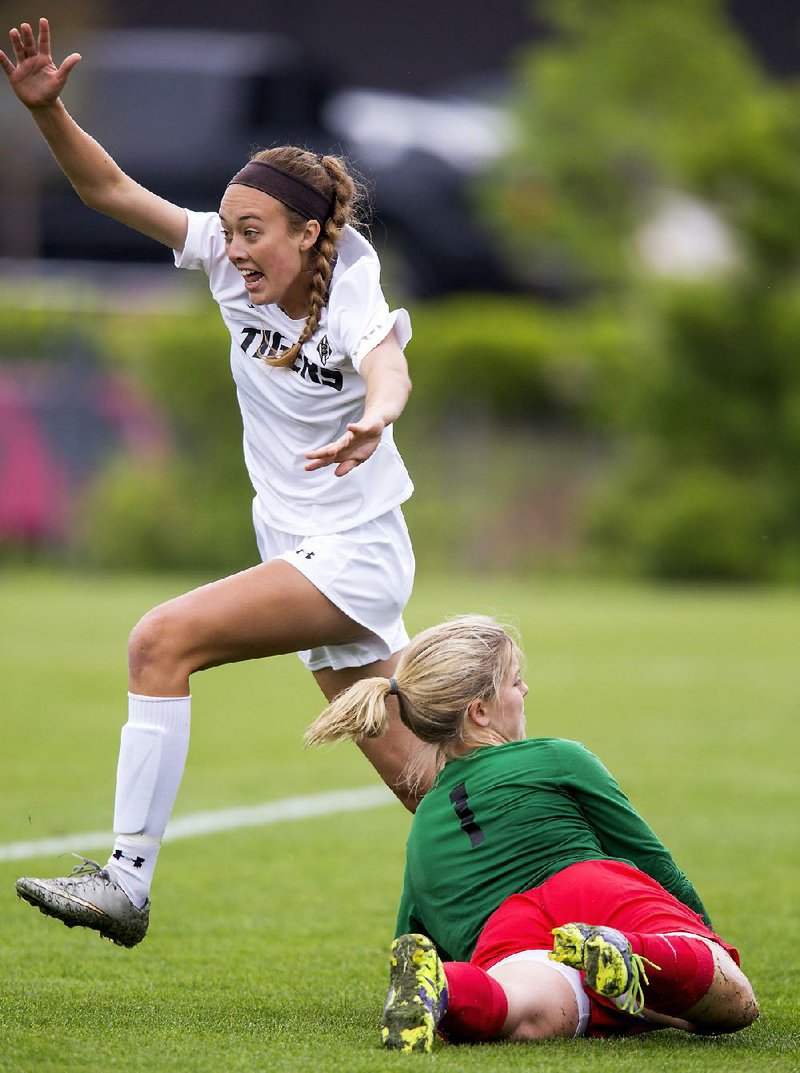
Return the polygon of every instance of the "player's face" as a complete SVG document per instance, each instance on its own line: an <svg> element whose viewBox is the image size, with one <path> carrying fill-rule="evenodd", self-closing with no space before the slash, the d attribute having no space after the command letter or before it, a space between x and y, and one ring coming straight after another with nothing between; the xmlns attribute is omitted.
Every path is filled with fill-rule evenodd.
<svg viewBox="0 0 800 1073"><path fill-rule="evenodd" d="M526 738L524 699L528 692L528 687L521 677L518 659L514 658L512 664L504 680L497 698L485 703L485 708L490 720L490 726L503 741L518 741Z"/></svg>
<svg viewBox="0 0 800 1073"><path fill-rule="evenodd" d="M305 271L310 250L319 234L319 223L310 220L303 231L291 233L286 209L278 200L260 191L236 183L227 188L220 207L220 216L228 258L240 272L250 302L255 305L276 304L291 318L299 319L307 315L310 280Z"/></svg>

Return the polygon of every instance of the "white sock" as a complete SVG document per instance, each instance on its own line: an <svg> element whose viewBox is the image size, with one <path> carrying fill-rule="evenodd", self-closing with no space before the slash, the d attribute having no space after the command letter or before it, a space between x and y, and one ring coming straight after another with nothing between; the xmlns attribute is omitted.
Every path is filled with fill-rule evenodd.
<svg viewBox="0 0 800 1073"><path fill-rule="evenodd" d="M114 849L106 867L136 907L141 907L147 901L160 846L182 777L189 743L191 697L167 698L148 697L129 693L128 723L123 727L118 766L114 822L115 840Z"/></svg>

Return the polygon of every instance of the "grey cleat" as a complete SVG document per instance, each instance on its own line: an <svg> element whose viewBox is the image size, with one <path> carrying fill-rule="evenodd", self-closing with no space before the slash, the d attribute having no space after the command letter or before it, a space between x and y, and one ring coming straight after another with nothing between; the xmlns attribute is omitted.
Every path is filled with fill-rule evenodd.
<svg viewBox="0 0 800 1073"><path fill-rule="evenodd" d="M68 927L82 926L99 931L101 935L123 947L133 947L143 939L148 928L150 905L149 899L142 908L137 909L107 871L95 862L81 857L82 864L76 865L69 877L50 879L22 877L16 883L17 894L45 914L60 920Z"/></svg>

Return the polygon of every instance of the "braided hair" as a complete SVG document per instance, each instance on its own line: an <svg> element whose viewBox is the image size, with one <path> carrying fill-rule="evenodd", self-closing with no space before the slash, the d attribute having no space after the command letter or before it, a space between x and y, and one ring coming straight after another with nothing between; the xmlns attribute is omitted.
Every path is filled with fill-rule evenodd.
<svg viewBox="0 0 800 1073"><path fill-rule="evenodd" d="M293 364L303 344L311 338L318 327L322 311L326 304L340 239L345 225L358 225L360 205L363 198L361 187L350 173L343 159L330 155L320 156L310 151L292 146L281 146L258 152L250 159L269 163L311 184L331 202L331 214L321 226L320 234L311 252L309 266L311 282L306 323L296 343L286 351L263 357L266 364L275 367L288 367ZM308 222L301 213L284 206L291 233L300 232Z"/></svg>

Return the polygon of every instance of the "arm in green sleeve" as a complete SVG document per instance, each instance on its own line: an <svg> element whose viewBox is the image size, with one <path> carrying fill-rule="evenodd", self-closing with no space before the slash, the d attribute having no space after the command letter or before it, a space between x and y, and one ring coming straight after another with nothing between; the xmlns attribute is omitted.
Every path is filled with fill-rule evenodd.
<svg viewBox="0 0 800 1073"><path fill-rule="evenodd" d="M401 898L397 913L395 928L395 937L413 932L422 933L428 935L428 931L421 917L413 892L413 887L406 868Z"/></svg>
<svg viewBox="0 0 800 1073"><path fill-rule="evenodd" d="M439 944L434 936L430 934L430 930L420 917L409 879L406 873L400 904L398 909L395 927L395 937L410 933L423 933L433 940L436 945L440 957L444 962L453 960L449 953Z"/></svg>
<svg viewBox="0 0 800 1073"><path fill-rule="evenodd" d="M603 851L610 856L629 861L659 883L671 894L701 916L706 923L711 926L708 915L698 894L689 880L676 864L671 854L631 804L610 773L596 756L579 743L568 743L571 747L566 758L565 778L586 819L591 825Z"/></svg>

